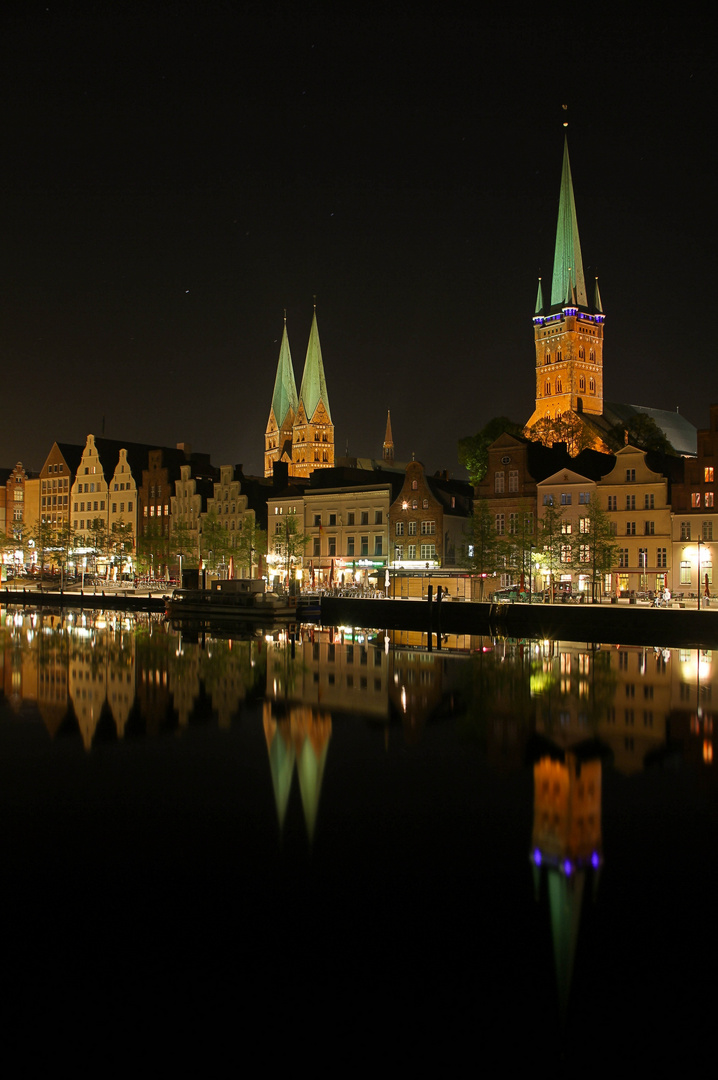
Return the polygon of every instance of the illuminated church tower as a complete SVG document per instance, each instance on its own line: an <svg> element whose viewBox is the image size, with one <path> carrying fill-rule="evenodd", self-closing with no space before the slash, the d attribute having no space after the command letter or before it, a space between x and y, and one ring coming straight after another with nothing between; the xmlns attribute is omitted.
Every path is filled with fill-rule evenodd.
<svg viewBox="0 0 718 1080"><path fill-rule="evenodd" d="M328 468L334 466L334 426L331 419L317 322L315 305L304 369L292 434L292 463L289 470L291 475L305 477L318 468Z"/></svg>
<svg viewBox="0 0 718 1080"><path fill-rule="evenodd" d="M583 267L567 142L565 141L550 304L546 305L542 282L540 278L535 313L533 318L536 359L536 383L535 410L527 424L527 429L540 422L548 430L552 421L569 419L570 414L603 415L603 313L597 277L592 302L589 306ZM534 431L533 436L543 438L543 434Z"/></svg>
<svg viewBox="0 0 718 1080"><path fill-rule="evenodd" d="M264 474L268 477L272 476L274 463L280 461L290 463L291 473L292 449L292 434L298 403L295 379L288 338L285 313L283 333L271 407L265 437Z"/></svg>

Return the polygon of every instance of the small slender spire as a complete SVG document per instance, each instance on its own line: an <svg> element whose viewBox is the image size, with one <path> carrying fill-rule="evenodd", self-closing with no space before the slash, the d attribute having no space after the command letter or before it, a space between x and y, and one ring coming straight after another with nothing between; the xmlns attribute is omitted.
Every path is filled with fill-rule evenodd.
<svg viewBox="0 0 718 1080"><path fill-rule="evenodd" d="M543 300L542 279L539 275L538 282L538 289L537 294L535 311L535 315L539 315L542 314L544 301Z"/></svg>
<svg viewBox="0 0 718 1080"><path fill-rule="evenodd" d="M383 459L388 462L393 462L394 458L394 445L391 426L390 415L390 409L387 412L387 420L385 436L383 447Z"/></svg>
<svg viewBox="0 0 718 1080"><path fill-rule="evenodd" d="M595 289L594 310L596 313L603 314L602 303L599 288L598 278L596 275L595 282Z"/></svg>

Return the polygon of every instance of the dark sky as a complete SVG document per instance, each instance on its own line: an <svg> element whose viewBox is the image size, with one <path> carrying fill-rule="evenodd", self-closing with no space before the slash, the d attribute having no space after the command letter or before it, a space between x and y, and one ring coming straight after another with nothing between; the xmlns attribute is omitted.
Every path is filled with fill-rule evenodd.
<svg viewBox="0 0 718 1080"><path fill-rule="evenodd" d="M338 452L379 456L389 407L398 456L457 471L456 441L500 413L524 422L533 411L534 359L532 323L537 274L551 272L563 142L561 104L569 104L569 141L586 277L599 273L606 316L605 397L680 411L700 427L707 424L709 402L718 400L712 326L717 290L715 259L716 68L708 26L699 20L524 18L504 6L502 18L417 17L415 4L368 7L217 3L150 5L147 15L128 16L120 5L48 4L27 3L18 18L0 17L0 100L4 167L0 179L2 420L0 464L40 468L54 440L84 443L88 431L111 438L171 445L186 440L218 464L239 462L259 473L285 307L297 381L301 380L314 294Z"/></svg>

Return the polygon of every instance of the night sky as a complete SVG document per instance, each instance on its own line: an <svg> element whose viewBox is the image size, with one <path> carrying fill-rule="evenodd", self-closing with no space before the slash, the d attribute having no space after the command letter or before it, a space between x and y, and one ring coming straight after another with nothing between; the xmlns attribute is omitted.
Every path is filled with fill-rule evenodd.
<svg viewBox="0 0 718 1080"><path fill-rule="evenodd" d="M213 459L259 473L285 308L298 386L301 379L314 294L338 454L380 456L388 407L398 456L461 474L455 443L500 413L524 422L534 409L533 315L538 273L551 276L562 155L562 104L569 104L569 144L586 278L599 274L605 318L605 398L674 409L702 427L718 394L711 321L718 296L715 255L716 66L709 27L698 19L591 19L523 17L504 5L503 16L421 18L412 4L361 8L253 3L153 4L145 15L128 15L121 5L24 4L18 17L0 17L0 100L4 167L0 179L2 417L0 465L40 469L55 439L84 444L87 433L170 446L184 440Z"/></svg>

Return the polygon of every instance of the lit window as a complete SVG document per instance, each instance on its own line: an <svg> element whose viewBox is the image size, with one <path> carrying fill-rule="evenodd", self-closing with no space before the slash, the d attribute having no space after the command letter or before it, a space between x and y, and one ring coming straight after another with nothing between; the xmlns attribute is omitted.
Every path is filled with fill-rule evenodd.
<svg viewBox="0 0 718 1080"><path fill-rule="evenodd" d="M691 504L693 508L699 508L701 505L701 496L700 492L693 492L691 496Z"/></svg>
<svg viewBox="0 0 718 1080"><path fill-rule="evenodd" d="M710 483L714 482L714 467L710 466L704 468L704 478L705 482Z"/></svg>

